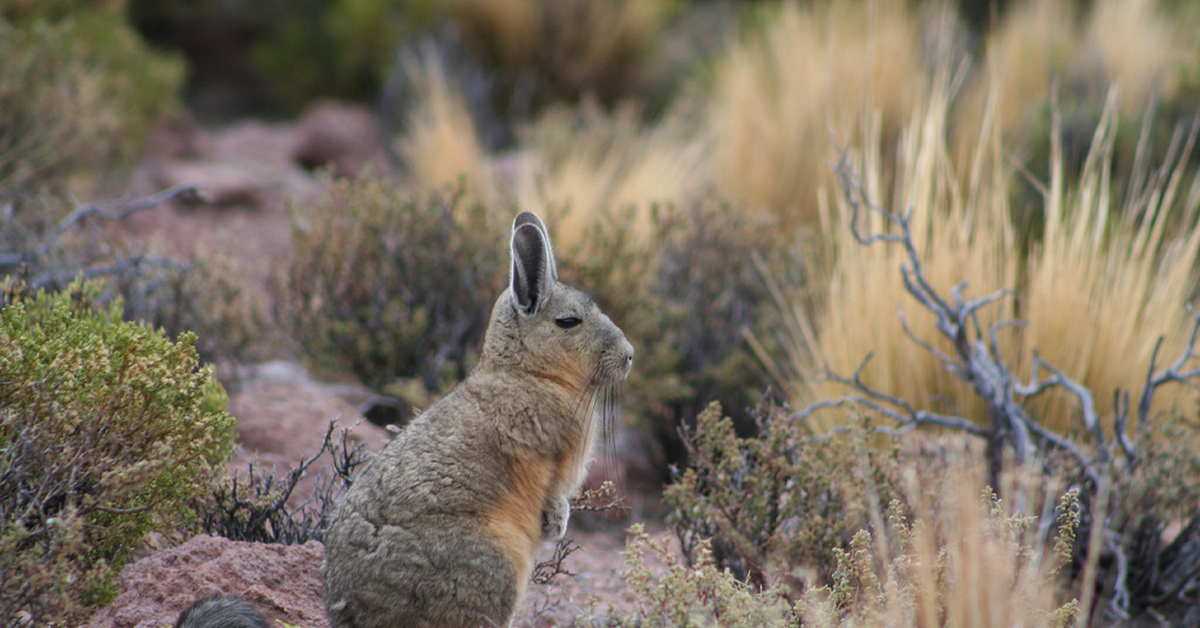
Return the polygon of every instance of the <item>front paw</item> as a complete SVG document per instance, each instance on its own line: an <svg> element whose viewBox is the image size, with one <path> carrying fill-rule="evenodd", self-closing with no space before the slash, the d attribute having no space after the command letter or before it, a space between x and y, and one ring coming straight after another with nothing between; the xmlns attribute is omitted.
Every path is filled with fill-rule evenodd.
<svg viewBox="0 0 1200 628"><path fill-rule="evenodd" d="M554 504L543 509L542 516L542 540L547 541L555 541L562 538L565 534L570 514L570 504L568 499L563 497L556 500Z"/></svg>

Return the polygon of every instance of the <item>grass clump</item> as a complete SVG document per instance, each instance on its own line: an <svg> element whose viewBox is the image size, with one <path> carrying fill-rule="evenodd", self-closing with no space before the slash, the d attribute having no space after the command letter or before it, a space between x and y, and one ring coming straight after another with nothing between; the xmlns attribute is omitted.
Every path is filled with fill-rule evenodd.
<svg viewBox="0 0 1200 628"><path fill-rule="evenodd" d="M100 290L97 284L74 284L65 292L25 294L12 282L6 285L6 302L0 315L0 501L0 617L25 617L34 624L77 623L115 596L114 579L148 532L173 530L194 516L187 503L214 479L231 452L234 420L224 411L226 396L209 368L199 368L191 333L173 342L142 324L123 322L119 305L105 310L93 306Z"/></svg>
<svg viewBox="0 0 1200 628"><path fill-rule="evenodd" d="M429 395L442 392L465 377L476 359L495 299L503 289L507 268L504 233L509 229L480 205L469 205L453 190L433 191L419 195L409 193L369 173L356 180L332 181L326 197L308 212L295 214L292 259L279 275L275 314L303 350L320 364L352 373L369 387L406 396L412 387L404 387L398 379L417 384L416 405L426 405Z"/></svg>
<svg viewBox="0 0 1200 628"><path fill-rule="evenodd" d="M496 201L498 193L470 106L461 88L448 72L447 63L433 42L424 42L400 57L398 64L413 101L410 107L395 107L402 110L401 131L392 146L406 172L407 179L418 189L460 184L468 199L474 201Z"/></svg>
<svg viewBox="0 0 1200 628"><path fill-rule="evenodd" d="M922 23L905 2L788 2L766 5L736 42L715 64L710 99L710 126L713 132L712 159L713 179L721 196L734 202L744 202L750 210L772 213L788 228L817 223L817 188L829 183L827 163L836 159L830 144L831 131L843 142L863 116L879 115L885 139L893 139L931 83L922 54Z"/></svg>
<svg viewBox="0 0 1200 628"><path fill-rule="evenodd" d="M653 237L654 226L651 210L654 205L684 207L692 205L706 187L704 176L707 162L702 135L693 130L694 118L682 108L665 113L657 122L644 124L638 107L629 103L606 113L592 102L573 108L554 108L523 129L523 158L517 167L514 196L520 206L542 213L556 214L563 237L560 245L569 248L588 225L601 221L617 219L634 223L630 234L646 246Z"/></svg>

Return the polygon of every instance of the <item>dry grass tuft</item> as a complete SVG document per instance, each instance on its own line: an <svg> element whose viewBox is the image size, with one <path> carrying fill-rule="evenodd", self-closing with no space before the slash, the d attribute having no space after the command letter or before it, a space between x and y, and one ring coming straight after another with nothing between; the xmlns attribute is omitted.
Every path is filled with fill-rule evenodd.
<svg viewBox="0 0 1200 628"><path fill-rule="evenodd" d="M1092 105L1097 113L1111 88L1120 94L1120 114L1135 117L1156 101L1172 99L1178 89L1182 62L1194 54L1195 36L1187 37L1185 28L1172 23L1153 1L1097 0L1086 14L1077 10L1075 3L1046 0L1029 0L1014 7L986 39L986 68L975 77L964 95L959 119L963 128L976 129L989 93L999 88L1001 96L998 112L1001 127L1014 135L1009 141L1029 140L1028 131L1046 130L1041 122L1056 84L1068 101L1086 109ZM958 137L957 148L960 154L972 150L974 137Z"/></svg>
<svg viewBox="0 0 1200 628"><path fill-rule="evenodd" d="M555 237L560 247L570 248L576 245L588 226L603 218L616 219L617 213L631 207L635 208L633 215L621 214L623 220L633 219L632 235L648 243L653 227L650 212L653 204L683 205L704 187L705 143L693 131L689 116L681 111L670 113L657 123L645 125L635 105L624 105L609 114L586 102L580 109L553 109L525 131L523 152L516 179L515 194L519 207L555 216Z"/></svg>
<svg viewBox="0 0 1200 628"><path fill-rule="evenodd" d="M1185 307L1196 287L1194 270L1200 255L1200 180L1187 180L1192 141L1178 133L1165 165L1153 171L1142 150L1124 201L1111 174L1117 108L1113 98L1096 132L1082 172L1074 185L1057 140L1051 155L1052 178L1043 195L1044 230L1027 236L1019 233L1009 191L1015 176L1000 147L999 109L1002 98L994 91L970 161L956 163L946 145L947 106L942 88L934 88L930 102L902 133L893 187L887 188L878 132L870 126L866 151L851 155L851 169L860 173L871 200L895 211L912 207L914 239L929 280L946 295L954 284L970 280L966 295L976 297L1006 289L1017 290L1017 300L1004 300L982 313L984 328L1000 320L1018 318L1028 325L999 332L1000 356L1027 372L1034 351L1095 393L1099 415L1112 417L1114 390L1140 393L1158 337L1165 335L1158 366L1169 356L1179 355L1189 326ZM908 337L896 308L902 308L914 335L946 351L932 318L906 294L898 269L904 253L899 247L859 245L845 227L851 215L847 202L839 197L828 210L822 237L831 244L831 266L815 317L808 299L788 297L792 401L799 406L844 392L830 385L814 385L806 376L826 365L841 376L853 373L869 353L873 357L862 374L872 387L911 401L921 409L958 414L986 425L985 408L967 384L954 378L934 355ZM1071 429L1074 402L1062 397L1039 410L1044 425L1062 434ZM1175 386L1156 398L1156 409L1185 409L1195 394ZM881 233L887 225L865 222L868 233ZM823 431L832 425L815 423L812 428Z"/></svg>
<svg viewBox="0 0 1200 628"><path fill-rule="evenodd" d="M709 124L716 136L713 148L713 177L721 194L730 201L747 203L752 210L773 212L789 226L817 223L817 188L831 182L827 163L837 157L831 149L831 131L841 141L851 137L861 117L878 113L883 136L892 138L928 89L929 80L922 54L922 30L920 21L903 2L865 2L847 3L785 3L765 9L759 19L716 65Z"/></svg>
<svg viewBox="0 0 1200 628"><path fill-rule="evenodd" d="M1111 179L1113 147L1116 130L1116 105L1112 98L1095 134L1090 152L1076 184L1069 183L1070 173L1064 173L1059 143L1053 143L1051 181L1044 191L1045 231L1040 243L1029 254L1021 317L1029 322L1023 334L1022 358L1028 358L1033 350L1093 391L1100 417L1113 416L1113 391L1120 390L1135 394L1141 390L1158 337L1164 336L1157 367L1181 353L1190 325L1185 306L1194 294L1200 250L1200 178L1187 179L1191 170L1187 161L1196 136L1177 134L1166 163L1156 170L1140 162L1123 200L1119 198L1118 183ZM1155 399L1157 408L1187 413L1195 401L1195 393L1184 387L1166 387ZM1060 433L1071 425L1074 406L1060 398L1043 409L1046 424Z"/></svg>
<svg viewBox="0 0 1200 628"><path fill-rule="evenodd" d="M945 412L947 407L986 424L985 410L968 385L954 378L935 357L905 335L904 319L916 337L929 341L939 340L934 318L905 291L898 272L905 253L899 246L861 246L848 228L854 210L843 195L830 200L822 196L821 237L829 267L817 284L819 307L814 315L806 299L790 298L788 325L790 365L794 373L789 389L795 407L843 394L841 388L810 379L824 367L844 376L854 372L869 354L873 356L864 373L864 379L876 388L912 401L919 407ZM952 286L970 278L969 295L978 296L1016 285L1018 274L1017 237L1008 218L1008 173L1001 160L998 129L988 124L978 134L978 149L961 178L945 141L950 87L945 74L901 134L894 176L886 170L878 120L864 125L867 148L849 155L850 167L861 175L869 199L883 207L911 209L914 240L931 284L948 295ZM857 216L861 231L877 234L888 229L881 216L874 212ZM1013 314L998 308L988 312L984 325ZM823 432L833 424L813 424L811 428ZM826 421L839 421L836 413L820 415Z"/></svg>
<svg viewBox="0 0 1200 628"><path fill-rule="evenodd" d="M396 139L397 150L407 166L409 182L418 190L459 185L470 201L495 202L497 194L485 152L481 145L469 107L462 93L451 84L443 61L431 44L403 60L405 71L416 95L416 102L407 115L404 135Z"/></svg>
<svg viewBox="0 0 1200 628"><path fill-rule="evenodd" d="M725 626L891 626L907 628L1041 626L1065 627L1074 623L1080 604L1064 593L1083 507L1077 489L1064 491L1061 482L1045 479L1036 467L1024 467L1004 475L997 491L985 488L985 470L978 453L951 439L909 441L900 457L899 471L881 471L896 462L892 455L870 449L861 430L822 441L775 439L791 429L787 416L775 415L767 427L773 432L763 440L735 438L728 419L714 423L710 409L695 432L696 442L723 454L712 463L687 469L684 503L675 503L675 516L700 518L708 535L681 535L688 564L648 540L638 527L631 529L625 576L637 600L637 611L629 617L588 617L575 625L636 626L720 625ZM819 558L836 565L827 578L814 573L811 554L797 553L797 549L822 549ZM888 476L903 477L900 493L888 492ZM645 562L648 553L667 565L666 570L652 570ZM813 547L812 540L833 541L834 547ZM825 510L810 507L825 499ZM671 489L676 501L682 489Z"/></svg>
<svg viewBox="0 0 1200 628"><path fill-rule="evenodd" d="M959 461L941 470L940 479L910 475L909 498L917 513L911 521L890 506L885 525L882 512L873 531L860 530L846 550L837 551L839 567L830 586L810 591L799 604L799 615L814 626L887 626L933 628L943 626L999 627L1016 626L1072 626L1078 603L1063 603L1058 572L1068 565L1078 519L1077 494L1054 495L1035 472L1011 475L1001 497L984 485L982 465ZM1049 533L1056 517L1058 525L1053 539Z"/></svg>

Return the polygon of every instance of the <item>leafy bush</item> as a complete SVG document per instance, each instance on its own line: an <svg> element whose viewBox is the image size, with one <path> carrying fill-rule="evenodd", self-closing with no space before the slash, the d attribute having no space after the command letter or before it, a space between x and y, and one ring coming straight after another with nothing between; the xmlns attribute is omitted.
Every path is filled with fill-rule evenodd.
<svg viewBox="0 0 1200 628"><path fill-rule="evenodd" d="M304 350L320 364L349 371L371 388L405 394L397 379L415 382L420 390L413 402L423 406L422 395L442 392L465 377L476 358L491 311L507 277L507 223L498 220L480 205L467 206L454 191L431 192L422 196L410 194L369 173L355 181L332 181L327 197L306 214L296 214L293 235L294 246L291 262L280 274L275 314Z"/></svg>
<svg viewBox="0 0 1200 628"><path fill-rule="evenodd" d="M150 51L118 12L98 10L77 10L59 20L48 20L36 13L22 19L0 17L0 202L28 200L43 192L63 192L71 177L116 172L133 162L151 125L172 108L183 78L183 65L178 59Z"/></svg>
<svg viewBox="0 0 1200 628"><path fill-rule="evenodd" d="M95 284L73 284L65 293L25 295L16 284L8 283L0 321L0 505L0 617L24 616L35 624L76 623L114 596L113 580L148 532L172 530L193 515L187 501L202 492L231 453L234 419L224 412L225 395L209 368L199 368L191 333L174 343L144 325L122 321L119 304L105 311L93 307L100 288Z"/></svg>
<svg viewBox="0 0 1200 628"><path fill-rule="evenodd" d="M192 185L172 188L146 198L81 204L63 219L41 226L28 227L16 221L0 222L0 274L19 274L31 290L63 291L79 276L104 282L99 301L105 304L121 298L126 319L143 321L175 338L188 330L197 334L195 348L203 362L222 364L241 361L262 348L270 332L265 320L264 295L250 288L244 276L229 260L204 251L196 251L189 262L158 258L109 236L107 225L195 191Z"/></svg>
<svg viewBox="0 0 1200 628"><path fill-rule="evenodd" d="M280 340L268 324L266 297L259 288L251 286L244 270L238 268L232 259L205 251L196 251L185 264L158 264L148 263L115 275L110 279L108 291L119 297L125 305L126 319L143 321L174 339L189 331L196 335L194 346L202 363L223 366L260 358L269 345Z"/></svg>

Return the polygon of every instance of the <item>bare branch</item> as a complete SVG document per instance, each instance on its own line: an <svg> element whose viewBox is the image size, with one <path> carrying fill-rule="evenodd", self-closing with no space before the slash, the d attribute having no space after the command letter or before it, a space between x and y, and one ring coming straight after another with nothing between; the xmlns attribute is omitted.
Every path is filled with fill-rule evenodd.
<svg viewBox="0 0 1200 628"><path fill-rule="evenodd" d="M1044 360L1035 353L1034 358L1035 364L1045 368L1054 375L1046 381L1045 386L1039 386L1039 393L1045 391L1048 386L1055 386L1067 389L1081 402L1081 417L1085 427L1092 436L1100 464L1108 464L1110 454L1096 410L1093 396L1090 390L1075 381L1056 367Z"/></svg>
<svg viewBox="0 0 1200 628"><path fill-rule="evenodd" d="M816 402L791 415L792 420L805 420L818 410L853 404L865 407L906 427L903 432L911 431L912 427L935 426L966 432L978 436L986 435L985 429L960 416L944 415L917 409L908 401L896 396L887 394L871 387L862 378L862 372L874 354L868 354L850 378L840 376L827 370L822 379L845 385L862 394L846 395L836 400L824 400ZM891 433L886 430L879 433Z"/></svg>
<svg viewBox="0 0 1200 628"><path fill-rule="evenodd" d="M1172 366L1161 372L1155 374L1156 361L1164 338L1160 336L1153 351L1143 391L1139 398L1138 409L1139 429L1145 429L1150 419L1150 411L1153 397L1159 386L1172 382L1183 383L1200 376L1200 369L1184 370L1188 363L1198 357L1195 352L1195 346L1200 326L1200 314L1196 313L1189 304L1187 309L1192 321L1192 325L1187 342L1182 353L1178 359Z"/></svg>
<svg viewBox="0 0 1200 628"><path fill-rule="evenodd" d="M953 370L957 370L962 368L962 364L957 360L951 357L935 347L930 343L918 337L910 328L907 317L901 307L897 307L897 313L903 330L908 337L915 343L933 355L949 368Z"/></svg>
<svg viewBox="0 0 1200 628"><path fill-rule="evenodd" d="M118 201L90 203L80 206L56 225L52 233L52 237L57 237L84 220L93 217L108 221L119 221L135 213L153 208L175 199L184 197L201 202L210 202L209 198L194 184L181 184L139 200L128 198Z"/></svg>

